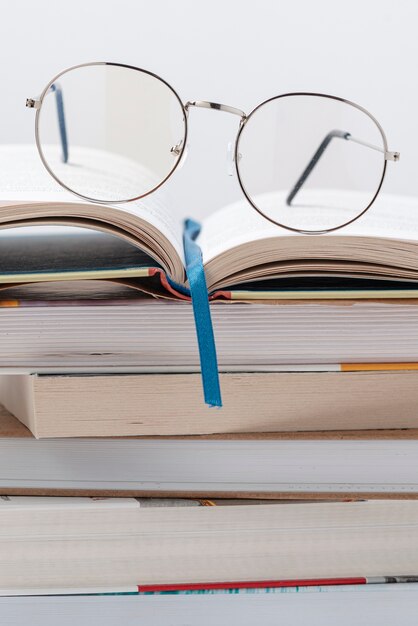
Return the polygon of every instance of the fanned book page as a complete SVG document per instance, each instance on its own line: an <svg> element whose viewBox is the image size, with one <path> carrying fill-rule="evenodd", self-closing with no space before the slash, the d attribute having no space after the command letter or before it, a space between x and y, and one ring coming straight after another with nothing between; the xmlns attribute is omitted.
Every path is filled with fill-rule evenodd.
<svg viewBox="0 0 418 626"><path fill-rule="evenodd" d="M255 279L271 278L279 276L300 276L325 275L395 279L418 279L416 260L418 245L418 199L398 196L381 195L367 212L356 221L340 230L320 235L304 235L283 229L265 219L244 200L219 210L204 220L198 242L201 248L210 288L215 289ZM355 196L357 192L346 192L348 206L350 197ZM285 200L275 193L278 207ZM306 217L309 224L309 206Z"/></svg>
<svg viewBox="0 0 418 626"><path fill-rule="evenodd" d="M178 282L184 282L184 256L182 240L182 223L169 211L169 200L164 200L164 192L160 191L146 198L146 202L140 200L116 205L89 202L78 197L61 187L47 172L43 166L34 146L18 145L8 145L0 147L0 226L4 227L43 224L57 224L83 227L115 235L139 248L150 257L148 264L160 266ZM106 171L112 171L111 183L108 178L106 183L118 189L121 177L139 175L125 169L125 159L116 160L112 158L111 162L105 164ZM103 174L100 170L90 192L94 196L95 186L101 186ZM103 154L95 150L91 158L98 159L99 165L103 160ZM84 174L75 168L74 181ZM62 167L72 167L62 163Z"/></svg>

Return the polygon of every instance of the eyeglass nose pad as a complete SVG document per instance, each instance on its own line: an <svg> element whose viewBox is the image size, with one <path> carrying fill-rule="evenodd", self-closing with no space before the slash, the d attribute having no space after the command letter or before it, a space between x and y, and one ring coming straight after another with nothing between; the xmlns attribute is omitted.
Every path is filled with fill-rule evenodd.
<svg viewBox="0 0 418 626"><path fill-rule="evenodd" d="M234 176L235 172L235 143L233 142L228 142L227 147L227 172L228 176ZM241 158L241 154L239 152L237 156L238 158L238 162Z"/></svg>
<svg viewBox="0 0 418 626"><path fill-rule="evenodd" d="M234 174L234 146L233 142L228 142L227 147L227 154L226 156L227 160L226 164L227 170L227 175L229 176L233 176Z"/></svg>
<svg viewBox="0 0 418 626"><path fill-rule="evenodd" d="M177 166L177 170L178 169L182 168L186 160L188 153L189 144L187 143L185 146L183 151L179 162ZM170 151L173 155L179 155L183 144L183 140L181 140L175 145L177 146L172 147Z"/></svg>

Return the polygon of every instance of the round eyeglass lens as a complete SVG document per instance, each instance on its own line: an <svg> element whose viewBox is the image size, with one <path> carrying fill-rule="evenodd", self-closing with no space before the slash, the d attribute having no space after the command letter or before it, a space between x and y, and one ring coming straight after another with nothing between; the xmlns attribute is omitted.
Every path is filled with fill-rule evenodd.
<svg viewBox="0 0 418 626"><path fill-rule="evenodd" d="M356 105L337 98L310 94L291 94L271 99L255 109L245 121L238 138L236 159L239 178L246 197L258 211L270 220L284 227L303 232L322 232L338 228L356 219L371 205L379 190L384 177L386 141L383 132L374 118Z"/></svg>
<svg viewBox="0 0 418 626"><path fill-rule="evenodd" d="M186 124L183 106L177 95L164 81L142 70L112 64L98 63L70 69L58 76L45 90L42 96L37 122L37 141L42 160L47 168L57 181L76 194L93 201L120 202L136 199L153 191L167 179L174 170L182 155L186 136Z"/></svg>

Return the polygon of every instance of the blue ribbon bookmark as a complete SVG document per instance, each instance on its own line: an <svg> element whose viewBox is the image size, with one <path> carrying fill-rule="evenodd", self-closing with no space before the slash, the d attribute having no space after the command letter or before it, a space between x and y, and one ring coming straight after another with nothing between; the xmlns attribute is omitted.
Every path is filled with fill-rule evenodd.
<svg viewBox="0 0 418 626"><path fill-rule="evenodd" d="M189 283L198 343L202 379L205 403L212 407L221 407L222 403L216 350L207 289L201 250L195 240L201 229L200 224L191 219L186 219L183 237L187 276Z"/></svg>

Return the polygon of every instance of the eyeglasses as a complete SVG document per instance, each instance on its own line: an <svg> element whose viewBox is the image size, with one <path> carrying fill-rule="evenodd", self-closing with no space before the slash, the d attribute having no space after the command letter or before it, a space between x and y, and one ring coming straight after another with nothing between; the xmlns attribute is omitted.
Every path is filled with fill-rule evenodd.
<svg viewBox="0 0 418 626"><path fill-rule="evenodd" d="M163 185L175 171L185 156L189 111L195 107L216 110L236 115L240 118L234 149L230 153L242 191L252 207L271 222L292 231L318 234L336 230L358 219L372 205L382 186L388 161L399 161L399 153L389 151L386 137L380 124L365 108L342 98L316 93L289 93L271 98L260 104L248 114L231 106L204 101L189 101L184 104L174 89L163 79L148 71L122 64L99 62L79 65L63 71L51 80L37 99L28 99L25 106L36 109L35 128L36 143L42 162L52 177L63 187L80 197L93 202L110 203L130 202L147 196Z"/></svg>

